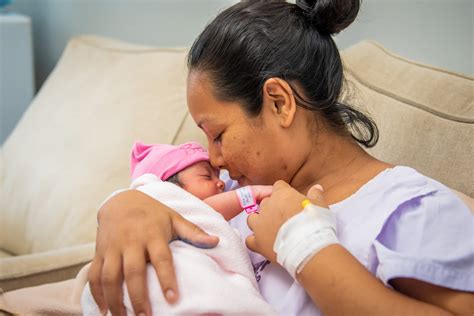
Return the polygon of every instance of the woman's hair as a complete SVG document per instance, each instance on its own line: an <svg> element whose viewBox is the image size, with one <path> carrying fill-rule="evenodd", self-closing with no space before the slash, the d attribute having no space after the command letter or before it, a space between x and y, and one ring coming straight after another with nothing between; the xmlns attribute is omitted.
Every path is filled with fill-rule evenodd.
<svg viewBox="0 0 474 316"><path fill-rule="evenodd" d="M249 116L253 117L258 115L262 108L263 85L268 78L276 77L285 80L292 88L298 106L321 114L334 129L345 134L349 132L355 140L366 147L373 147L378 139L378 129L374 122L364 114L342 102L341 97L344 78L342 62L336 45L331 35L339 32L353 22L359 10L361 0L298 0L293 4L282 1L253 1L241 1L222 12L206 27L193 44L188 56L188 66L191 71L201 71L206 73L211 81L216 97L223 101L239 101ZM299 94L295 87L301 89Z"/></svg>

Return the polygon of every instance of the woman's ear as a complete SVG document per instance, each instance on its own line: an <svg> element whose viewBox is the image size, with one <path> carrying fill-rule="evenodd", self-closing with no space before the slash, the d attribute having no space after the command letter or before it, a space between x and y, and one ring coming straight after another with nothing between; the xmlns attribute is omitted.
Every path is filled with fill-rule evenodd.
<svg viewBox="0 0 474 316"><path fill-rule="evenodd" d="M291 87L286 81L279 78L268 78L263 85L263 106L269 110L272 115L276 118L281 126L287 128L293 123L296 111L296 102Z"/></svg>

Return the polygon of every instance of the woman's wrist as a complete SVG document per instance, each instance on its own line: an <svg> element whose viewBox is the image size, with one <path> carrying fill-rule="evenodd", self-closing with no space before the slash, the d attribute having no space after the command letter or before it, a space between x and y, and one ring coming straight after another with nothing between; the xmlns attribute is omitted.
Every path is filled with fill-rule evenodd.
<svg viewBox="0 0 474 316"><path fill-rule="evenodd" d="M336 223L334 214L327 208L320 207L310 203L306 199L303 210L291 218L281 226L276 237L273 249L277 255L277 262L281 265L295 278L296 274L300 272L311 258L322 249L330 245L339 243L336 234Z"/></svg>
<svg viewBox="0 0 474 316"><path fill-rule="evenodd" d="M112 198L118 194L131 190L132 189L121 189L117 190L112 193L99 205L97 213L97 224L99 224L99 216L104 205L105 204Z"/></svg>
<svg viewBox="0 0 474 316"><path fill-rule="evenodd" d="M139 190L133 189L122 189L114 192L101 204L97 212L97 224L99 225L102 220L107 219L111 219L121 221L121 217L124 216L129 217L134 215L130 215L130 209L122 207L125 205L132 205L138 201L142 201L143 195L147 200L152 199L154 203L160 203Z"/></svg>

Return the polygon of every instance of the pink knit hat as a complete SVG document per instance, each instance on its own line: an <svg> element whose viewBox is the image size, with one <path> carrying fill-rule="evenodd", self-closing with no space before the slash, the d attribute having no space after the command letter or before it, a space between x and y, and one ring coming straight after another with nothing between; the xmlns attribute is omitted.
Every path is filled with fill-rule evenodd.
<svg viewBox="0 0 474 316"><path fill-rule="evenodd" d="M178 146L163 144L153 144L149 145L139 142L135 142L132 149L131 158L131 174L133 180L146 173L151 173L157 175L161 180L165 180L173 175L198 162L203 161L209 161L209 155L206 149L196 142L190 142L182 144Z"/></svg>

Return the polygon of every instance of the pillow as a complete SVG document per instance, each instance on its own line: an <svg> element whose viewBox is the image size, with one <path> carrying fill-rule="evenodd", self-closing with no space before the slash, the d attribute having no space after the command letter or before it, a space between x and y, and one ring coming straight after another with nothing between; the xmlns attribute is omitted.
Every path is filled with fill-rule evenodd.
<svg viewBox="0 0 474 316"><path fill-rule="evenodd" d="M187 134L177 137L188 117L185 96L186 79L185 50L151 48L98 37L80 36L70 41L56 67L2 148L0 187L0 248L17 255L40 252L95 241L97 207L112 191L129 186L130 177L129 160L131 147L134 141L170 143L179 138L181 142L202 137L196 127L187 126Z"/></svg>
<svg viewBox="0 0 474 316"><path fill-rule="evenodd" d="M354 104L369 113L378 125L380 132L380 139L378 144L368 151L377 158L390 163L413 167L422 173L474 198L474 170L473 166L474 156L474 81L472 77L443 70L411 61L390 52L374 41L363 41L344 51L342 55L347 77L349 83L346 91L350 104Z"/></svg>

